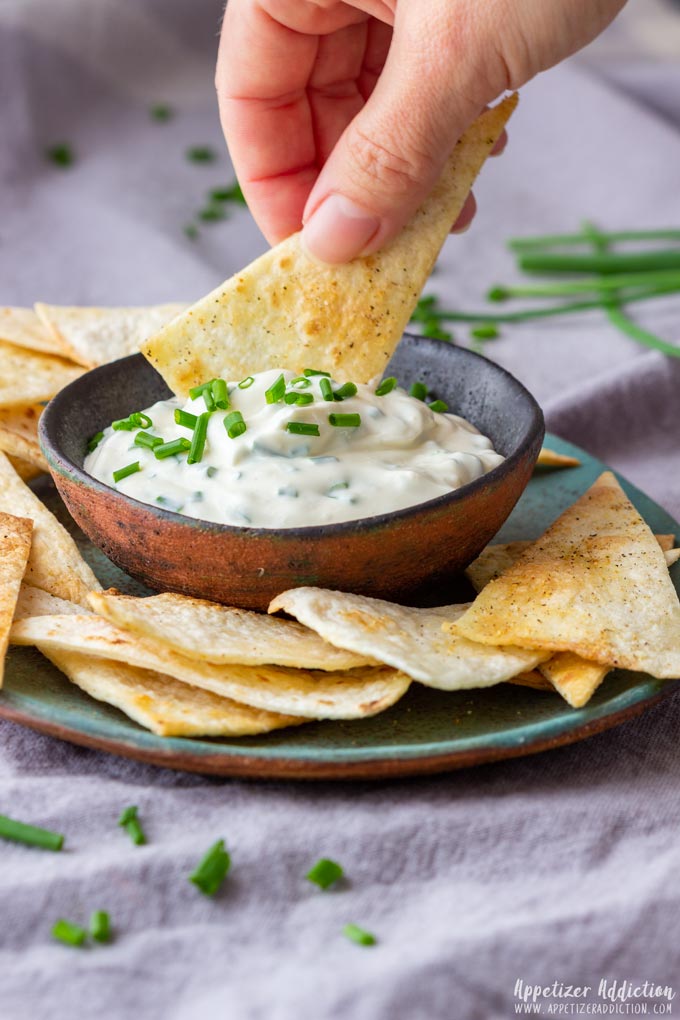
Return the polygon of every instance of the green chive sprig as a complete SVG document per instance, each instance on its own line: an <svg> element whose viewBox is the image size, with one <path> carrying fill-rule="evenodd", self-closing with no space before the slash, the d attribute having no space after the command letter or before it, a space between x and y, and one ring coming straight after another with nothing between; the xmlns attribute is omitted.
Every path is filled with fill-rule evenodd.
<svg viewBox="0 0 680 1020"><path fill-rule="evenodd" d="M379 384L375 392L377 396L383 396L393 391L398 384L396 377L388 377Z"/></svg>
<svg viewBox="0 0 680 1020"><path fill-rule="evenodd" d="M448 411L448 404L440 399L433 401L428 405L431 410L436 413L444 413Z"/></svg>
<svg viewBox="0 0 680 1020"><path fill-rule="evenodd" d="M94 940L102 943L110 941L111 934L110 917L106 911L100 910L96 910L91 914L89 926L90 935Z"/></svg>
<svg viewBox="0 0 680 1020"><path fill-rule="evenodd" d="M249 388L253 385L255 381L253 376L248 376L237 384L240 389L245 389Z"/></svg>
<svg viewBox="0 0 680 1020"><path fill-rule="evenodd" d="M125 829L134 845L140 846L146 843L146 838L138 817L138 807L133 805L124 809L118 821L118 825Z"/></svg>
<svg viewBox="0 0 680 1020"><path fill-rule="evenodd" d="M155 436L145 431L139 431L135 436L134 445L144 448L153 449L163 444L164 442L163 438L159 436Z"/></svg>
<svg viewBox="0 0 680 1020"><path fill-rule="evenodd" d="M310 377L318 376L322 377L331 378L331 373L322 370L318 370L310 368L306 368L302 371L304 375Z"/></svg>
<svg viewBox="0 0 680 1020"><path fill-rule="evenodd" d="M269 388L265 392L265 399L268 404L272 404L277 403L283 400L286 390L286 385L284 377L282 373Z"/></svg>
<svg viewBox="0 0 680 1020"><path fill-rule="evenodd" d="M229 870L231 862L230 855L225 849L224 840L221 839L211 846L188 879L207 896L214 896L220 888Z"/></svg>
<svg viewBox="0 0 680 1020"><path fill-rule="evenodd" d="M90 453L94 451L98 446L104 437L104 431L99 431L90 438L87 443L87 451Z"/></svg>
<svg viewBox="0 0 680 1020"><path fill-rule="evenodd" d="M332 389L332 385L329 378L323 377L319 381L319 386L322 397L325 401L334 401L335 397Z"/></svg>
<svg viewBox="0 0 680 1020"><path fill-rule="evenodd" d="M84 943L87 936L87 931L82 927L65 919L59 919L53 924L52 933L53 938L67 945L77 947L81 947Z"/></svg>
<svg viewBox="0 0 680 1020"><path fill-rule="evenodd" d="M377 940L375 936L371 933L357 925L352 923L347 923L342 930L346 938L355 943L362 946L372 946L376 944Z"/></svg>
<svg viewBox="0 0 680 1020"><path fill-rule="evenodd" d="M409 390L410 396L422 401L426 400L428 393L427 385L420 381L415 381L411 386Z"/></svg>
<svg viewBox="0 0 680 1020"><path fill-rule="evenodd" d="M215 406L220 409L224 410L229 407L229 400L226 380L219 378L215 378L211 384L211 393Z"/></svg>
<svg viewBox="0 0 680 1020"><path fill-rule="evenodd" d="M116 483L142 470L139 461L135 461L119 469L113 471L112 476L115 483Z"/></svg>
<svg viewBox="0 0 680 1020"><path fill-rule="evenodd" d="M192 464L199 463L202 459L206 443L208 422L211 414L208 410L199 416L193 434L187 459L187 464Z"/></svg>
<svg viewBox="0 0 680 1020"><path fill-rule="evenodd" d="M191 448L191 442L187 439L183 437L163 443L154 449L154 456L158 459L162 459L188 452Z"/></svg>
<svg viewBox="0 0 680 1020"><path fill-rule="evenodd" d="M21 822L4 815L0 815L0 837L9 840L53 851L60 851L63 847L65 836L46 829Z"/></svg>
<svg viewBox="0 0 680 1020"><path fill-rule="evenodd" d="M328 419L331 426L338 427L347 427L354 428L361 425L361 417L359 413L330 413Z"/></svg>
<svg viewBox="0 0 680 1020"><path fill-rule="evenodd" d="M174 421L181 426L192 430L195 428L198 421L198 416L178 408L174 412Z"/></svg>
<svg viewBox="0 0 680 1020"><path fill-rule="evenodd" d="M334 399L337 401L341 401L353 397L357 392L357 385L351 382L346 382L339 387L334 393Z"/></svg>
<svg viewBox="0 0 680 1020"><path fill-rule="evenodd" d="M246 424L240 411L233 411L226 415L223 422L229 438L234 440L246 432L247 428Z"/></svg>
<svg viewBox="0 0 680 1020"><path fill-rule="evenodd" d="M319 437L320 433L318 424L293 421L289 421L286 426L286 431L292 434L298 435L315 436Z"/></svg>

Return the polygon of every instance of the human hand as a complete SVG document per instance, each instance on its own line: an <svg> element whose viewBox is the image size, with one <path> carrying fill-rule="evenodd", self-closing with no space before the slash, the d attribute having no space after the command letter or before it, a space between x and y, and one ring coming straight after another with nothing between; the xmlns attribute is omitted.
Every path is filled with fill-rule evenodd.
<svg viewBox="0 0 680 1020"><path fill-rule="evenodd" d="M514 89L591 41L617 14L626 0L412 0L229 0L222 30L216 78L221 119L235 169L252 214L268 240L274 244L304 226L303 238L311 254L327 263L341 263L376 250L396 236L434 186L457 140L484 107L506 89ZM455 227L463 229L474 216L474 200L471 195Z"/></svg>

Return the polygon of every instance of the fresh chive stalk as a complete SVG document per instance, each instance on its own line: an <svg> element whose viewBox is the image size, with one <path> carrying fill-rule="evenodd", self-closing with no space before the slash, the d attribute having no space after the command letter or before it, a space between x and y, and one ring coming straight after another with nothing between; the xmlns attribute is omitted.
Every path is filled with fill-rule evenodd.
<svg viewBox="0 0 680 1020"><path fill-rule="evenodd" d="M376 937L369 932L355 924L349 923L344 926L343 933L349 940L359 945L366 946L371 946L376 944Z"/></svg>
<svg viewBox="0 0 680 1020"><path fill-rule="evenodd" d="M283 400L286 390L286 385L284 377L282 373L269 388L265 392L265 399L268 404L272 404L277 403Z"/></svg>
<svg viewBox="0 0 680 1020"><path fill-rule="evenodd" d="M487 323L472 328L470 331L471 336L476 339L485 340L496 339L500 335L497 326L492 323Z"/></svg>
<svg viewBox="0 0 680 1020"><path fill-rule="evenodd" d="M0 815L0 837L6 839L54 851L60 851L64 843L64 836L46 829L34 826L12 819L8 816Z"/></svg>
<svg viewBox="0 0 680 1020"><path fill-rule="evenodd" d="M291 421L286 424L286 429L289 433L298 435L319 436L320 432L318 424Z"/></svg>
<svg viewBox="0 0 680 1020"><path fill-rule="evenodd" d="M211 846L189 877L189 881L196 885L206 896L214 896L221 886L230 868L230 856L225 848L224 841L221 839Z"/></svg>
<svg viewBox="0 0 680 1020"><path fill-rule="evenodd" d="M163 459L189 451L191 447L191 442L187 439L183 437L163 443L154 449L154 456L158 459Z"/></svg>
<svg viewBox="0 0 680 1020"><path fill-rule="evenodd" d="M139 431L136 435L134 441L134 445L144 448L153 449L164 443L163 437L155 436L145 431Z"/></svg>
<svg viewBox="0 0 680 1020"><path fill-rule="evenodd" d="M124 809L119 818L118 825L126 830L133 844L138 846L146 843L146 838L140 822L138 818L138 807L133 805Z"/></svg>
<svg viewBox="0 0 680 1020"><path fill-rule="evenodd" d="M219 378L213 380L211 386L211 393L216 407L225 411L229 406L229 400L226 380Z"/></svg>
<svg viewBox="0 0 680 1020"><path fill-rule="evenodd" d="M90 933L93 939L99 942L109 942L111 934L109 914L105 911L101 910L96 910L91 914L89 926Z"/></svg>
<svg viewBox="0 0 680 1020"><path fill-rule="evenodd" d="M233 411L225 416L224 421L224 426L227 432L229 438L234 439L245 433L247 428L246 424L240 411Z"/></svg>
<svg viewBox="0 0 680 1020"><path fill-rule="evenodd" d="M197 386L193 387L189 390L189 395L192 400L198 399L207 390L211 387L213 380L210 380Z"/></svg>
<svg viewBox="0 0 680 1020"><path fill-rule="evenodd" d="M654 252L613 253L607 252L579 255L556 253L532 252L520 253L517 260L518 268L527 273L596 273L611 274L625 272L648 272L660 270L680 269L680 250L663 250Z"/></svg>
<svg viewBox="0 0 680 1020"><path fill-rule="evenodd" d="M308 389L312 384L310 379L304 375L298 376L292 379L290 383L291 387L299 389Z"/></svg>
<svg viewBox="0 0 680 1020"><path fill-rule="evenodd" d="M337 401L341 401L353 397L357 392L357 386L351 382L346 382L339 387L334 393L334 399Z"/></svg>
<svg viewBox="0 0 680 1020"><path fill-rule="evenodd" d="M175 423L192 430L195 428L198 421L198 416L186 411L176 408L174 414L174 419Z"/></svg>
<svg viewBox="0 0 680 1020"><path fill-rule="evenodd" d="M377 396L383 396L389 394L398 385L396 377L388 377L379 384L375 392Z"/></svg>
<svg viewBox="0 0 680 1020"><path fill-rule="evenodd" d="M82 946L87 936L86 930L78 925L65 919L59 919L54 924L52 930L52 936L57 940L67 945L78 947Z"/></svg>
<svg viewBox="0 0 680 1020"><path fill-rule="evenodd" d="M334 401L335 399L332 388L332 385L329 378L323 377L319 380L320 393L325 401Z"/></svg>
<svg viewBox="0 0 680 1020"><path fill-rule="evenodd" d="M583 231L578 233L519 237L509 239L508 245L511 250L518 252L565 246L577 246L588 243L588 238L584 236ZM658 230L647 230L608 232L603 232L599 235L608 243L651 241L680 241L680 229L660 229Z"/></svg>
<svg viewBox="0 0 680 1020"><path fill-rule="evenodd" d="M331 379L331 373L325 371L308 368L303 369L303 375L310 377L317 376L325 377Z"/></svg>
<svg viewBox="0 0 680 1020"><path fill-rule="evenodd" d="M101 441L104 437L104 431L99 431L90 438L87 443L87 451L91 453L95 450Z"/></svg>
<svg viewBox="0 0 680 1020"><path fill-rule="evenodd" d="M136 473L141 471L141 466L138 460L112 472L112 476L115 483L116 483Z"/></svg>
<svg viewBox="0 0 680 1020"><path fill-rule="evenodd" d="M329 422L331 426L338 427L350 427L352 428L360 426L361 422L361 417L359 413L329 413Z"/></svg>
<svg viewBox="0 0 680 1020"><path fill-rule="evenodd" d="M211 413L208 410L199 416L196 426L193 432L190 448L187 458L187 463L192 464L199 463L202 459L205 447L208 423Z"/></svg>
<svg viewBox="0 0 680 1020"><path fill-rule="evenodd" d="M655 287L668 285L674 286L680 291L680 272L676 270L615 274L604 277L594 277L543 284L510 286L496 285L487 292L487 301L500 302L514 298L535 297L555 297L596 293L607 291Z"/></svg>

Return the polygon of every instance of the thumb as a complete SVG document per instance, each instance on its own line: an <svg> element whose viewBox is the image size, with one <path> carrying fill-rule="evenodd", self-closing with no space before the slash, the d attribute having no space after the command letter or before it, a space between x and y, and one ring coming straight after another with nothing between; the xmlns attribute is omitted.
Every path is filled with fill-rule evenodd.
<svg viewBox="0 0 680 1020"><path fill-rule="evenodd" d="M398 4L391 49L376 87L360 113L348 124L323 168L308 199L303 216L303 243L313 258L336 265L381 248L398 234L433 188L457 140L482 109L487 98L466 98L467 63L457 33L452 29L450 0L441 4Z"/></svg>

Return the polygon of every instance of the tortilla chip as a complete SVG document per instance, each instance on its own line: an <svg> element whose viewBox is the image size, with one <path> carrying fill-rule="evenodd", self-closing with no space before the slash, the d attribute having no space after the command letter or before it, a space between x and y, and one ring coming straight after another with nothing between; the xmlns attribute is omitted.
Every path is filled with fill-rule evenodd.
<svg viewBox="0 0 680 1020"><path fill-rule="evenodd" d="M186 395L191 387L219 375L234 381L259 371L279 367L301 371L305 366L328 371L335 378L366 382L381 375L405 328L441 248L468 195L470 188L518 101L515 94L481 115L461 138L433 192L394 241L380 251L339 266L322 265L308 257L302 249L299 232L288 238L194 305L147 342L141 350L175 393Z"/></svg>
<svg viewBox="0 0 680 1020"><path fill-rule="evenodd" d="M82 558L73 540L59 522L27 486L21 481L4 454L0 453L0 511L17 514L32 519L34 523L33 538L26 576L28 582L58 597L87 606L87 593L93 589L98 590L101 586L89 567Z"/></svg>
<svg viewBox="0 0 680 1020"><path fill-rule="evenodd" d="M0 688L3 682L4 662L8 646L9 634L22 581L29 558L33 525L31 520L0 513Z"/></svg>
<svg viewBox="0 0 680 1020"><path fill-rule="evenodd" d="M273 600L268 612L284 610L321 635L326 641L361 654L370 654L428 686L445 690L453 690L491 686L532 668L547 657L545 653L527 651L517 648L490 648L443 632L443 623L463 614L468 606L448 606L426 609L407 607L368 597L309 587L300 587L284 592Z"/></svg>
<svg viewBox="0 0 680 1020"><path fill-rule="evenodd" d="M13 307L0 307L0 340L24 348L42 353L68 357L68 354L63 344L59 342L43 324L33 309Z"/></svg>
<svg viewBox="0 0 680 1020"><path fill-rule="evenodd" d="M670 567L680 559L680 548L671 549L664 552L664 555L667 567L671 568Z"/></svg>
<svg viewBox="0 0 680 1020"><path fill-rule="evenodd" d="M564 652L558 654L539 666L539 671L555 688L572 708L582 708L590 699L610 670L609 666L591 662L571 652Z"/></svg>
<svg viewBox="0 0 680 1020"><path fill-rule="evenodd" d="M208 736L238 737L266 733L286 726L297 725L308 720L273 713L246 706L151 671L136 668L78 653L41 649L42 653L75 684L91 696L116 707L136 722L160 736Z"/></svg>
<svg viewBox="0 0 680 1020"><path fill-rule="evenodd" d="M547 468L565 468L581 466L581 461L577 458L572 456L561 454L547 447L543 447L540 451L536 463L536 467Z"/></svg>
<svg viewBox="0 0 680 1020"><path fill-rule="evenodd" d="M125 596L112 589L106 592L92 593L89 597L90 606L101 616L120 628L146 639L157 641L193 659L218 664L236 663L243 665L272 664L297 668L334 671L379 664L374 658L358 655L329 645L314 632L297 623L189 597L170 593L144 598Z"/></svg>
<svg viewBox="0 0 680 1020"><path fill-rule="evenodd" d="M113 307L109 308L56 306L37 303L34 309L46 327L72 360L88 368L107 363L138 352L140 345L167 323L186 309L186 303L174 303L145 307Z"/></svg>
<svg viewBox="0 0 680 1020"><path fill-rule="evenodd" d="M408 677L389 667L368 667L331 673L272 666L215 665L190 659L158 643L146 642L119 629L93 614L44 616L19 620L13 625L10 638L13 643L35 645L44 651L71 651L103 658L166 674L193 686L199 687L240 703L282 714L321 719L351 719L374 715L396 702L411 684Z"/></svg>
<svg viewBox="0 0 680 1020"><path fill-rule="evenodd" d="M610 472L605 472L503 575L487 585L464 616L451 624L454 632L483 643L574 652L589 661L646 672L658 678L680 677L680 605L658 542Z"/></svg>
<svg viewBox="0 0 680 1020"><path fill-rule="evenodd" d="M30 404L11 407L0 408L0 450L34 466L44 472L49 472L49 467L38 442L38 422L43 409L42 404Z"/></svg>
<svg viewBox="0 0 680 1020"><path fill-rule="evenodd" d="M9 462L13 469L22 481L29 482L41 475L43 471L30 463L19 458L7 455Z"/></svg>
<svg viewBox="0 0 680 1020"><path fill-rule="evenodd" d="M519 674L515 677L511 678L508 683L519 686L529 687L533 689L555 693L555 688L551 682L543 676L539 670L535 669L530 671Z"/></svg>
<svg viewBox="0 0 680 1020"><path fill-rule="evenodd" d="M9 407L30 404L51 399L59 390L83 374L82 369L63 359L26 350L0 341L0 407Z"/></svg>
<svg viewBox="0 0 680 1020"><path fill-rule="evenodd" d="M75 603L56 597L41 589L35 587L24 582L21 586L14 614L14 621L25 618L36 616L69 614L82 616L83 608Z"/></svg>

